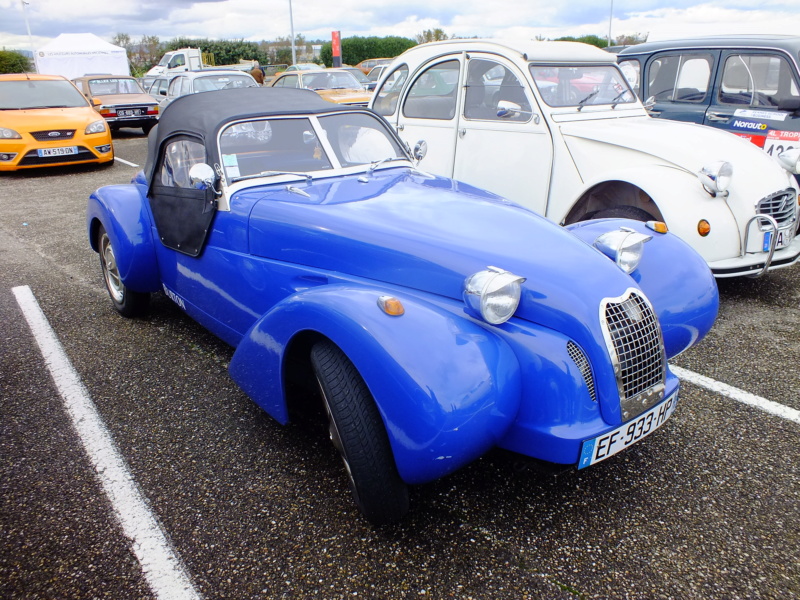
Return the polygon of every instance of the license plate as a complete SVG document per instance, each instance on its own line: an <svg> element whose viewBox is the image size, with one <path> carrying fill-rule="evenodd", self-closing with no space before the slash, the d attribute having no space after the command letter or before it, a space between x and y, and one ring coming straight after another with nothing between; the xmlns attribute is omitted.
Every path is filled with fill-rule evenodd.
<svg viewBox="0 0 800 600"><path fill-rule="evenodd" d="M582 446L578 469L587 467L610 457L646 437L661 426L673 413L677 404L678 395L677 392L670 397L640 416L635 420L625 424L610 432L596 438L584 441Z"/></svg>
<svg viewBox="0 0 800 600"><path fill-rule="evenodd" d="M71 147L66 147L50 148L38 149L37 153L39 157L46 157L78 154L78 148L74 146Z"/></svg>
<svg viewBox="0 0 800 600"><path fill-rule="evenodd" d="M779 230L777 233L777 240L775 246L776 250L783 248L793 240L793 232L786 230ZM773 231L769 230L764 233L763 244L763 252L769 252Z"/></svg>
<svg viewBox="0 0 800 600"><path fill-rule="evenodd" d="M124 110L119 110L117 111L117 115L122 117L131 116L140 116L141 114L141 109L122 109Z"/></svg>

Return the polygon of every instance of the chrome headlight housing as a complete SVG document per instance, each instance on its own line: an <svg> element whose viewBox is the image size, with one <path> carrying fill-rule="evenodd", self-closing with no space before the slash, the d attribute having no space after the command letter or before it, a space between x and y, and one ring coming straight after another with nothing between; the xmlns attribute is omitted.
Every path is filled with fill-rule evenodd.
<svg viewBox="0 0 800 600"><path fill-rule="evenodd" d="M708 193L715 197L718 194L726 194L731 182L733 172L733 168L732 164L726 161L719 161L708 165L704 166L697 175L701 183Z"/></svg>
<svg viewBox="0 0 800 600"><path fill-rule="evenodd" d="M794 148L792 149L786 150L778 154L778 159L782 166L792 173L795 174L800 174L800 148Z"/></svg>
<svg viewBox="0 0 800 600"><path fill-rule="evenodd" d="M85 134L89 134L102 133L106 131L106 123L104 119L102 119L92 123L86 127Z"/></svg>
<svg viewBox="0 0 800 600"><path fill-rule="evenodd" d="M643 254L644 244L652 239L652 236L646 235L629 228L621 227L620 229L602 234L594 241L594 246L611 259L626 273L631 273L637 268Z"/></svg>
<svg viewBox="0 0 800 600"><path fill-rule="evenodd" d="M490 324L497 325L504 323L512 317L519 304L521 296L521 284L527 279L499 268L491 266L468 277L464 284L463 299L470 312Z"/></svg>
<svg viewBox="0 0 800 600"><path fill-rule="evenodd" d="M15 130L3 127L0 127L0 139L21 139L21 135L17 132Z"/></svg>

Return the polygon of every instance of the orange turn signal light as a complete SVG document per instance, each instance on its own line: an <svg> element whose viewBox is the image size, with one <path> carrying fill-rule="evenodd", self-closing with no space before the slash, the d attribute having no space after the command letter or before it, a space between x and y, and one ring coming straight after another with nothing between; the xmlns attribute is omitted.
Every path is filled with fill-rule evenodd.
<svg viewBox="0 0 800 600"><path fill-rule="evenodd" d="M700 236L705 237L710 233L711 229L710 223L704 219L699 221L697 226L697 230Z"/></svg>
<svg viewBox="0 0 800 600"><path fill-rule="evenodd" d="M649 221L645 224L648 228L658 233L662 233L663 234L668 232L668 228L665 222L657 221Z"/></svg>
<svg viewBox="0 0 800 600"><path fill-rule="evenodd" d="M380 296L378 299L378 305L385 314L392 316L400 316L404 314L405 310L400 300L391 296Z"/></svg>

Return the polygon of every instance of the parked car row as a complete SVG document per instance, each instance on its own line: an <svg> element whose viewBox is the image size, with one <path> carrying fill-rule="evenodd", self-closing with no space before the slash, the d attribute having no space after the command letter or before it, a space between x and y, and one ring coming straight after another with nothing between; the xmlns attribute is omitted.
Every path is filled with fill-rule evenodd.
<svg viewBox="0 0 800 600"><path fill-rule="evenodd" d="M314 415L319 407L360 511L374 525L400 520L409 508L408 487L447 475L497 447L564 468L586 468L625 450L665 424L677 407L680 386L667 361L702 340L719 310L715 277L753 276L793 264L800 258L797 175L800 153L785 149L768 154L728 133L699 125L650 118L632 86L630 68L620 69L615 55L582 44L451 40L417 46L387 64L369 106L332 99L335 88L358 83L346 69L299 69L278 74L270 88L230 79L231 73L185 72L155 88L167 101L149 141L147 164L128 185L101 187L88 199L88 242L99 255L103 280L114 309L127 318L145 313L152 293L161 293L235 350L228 370L239 386L280 423Z"/></svg>

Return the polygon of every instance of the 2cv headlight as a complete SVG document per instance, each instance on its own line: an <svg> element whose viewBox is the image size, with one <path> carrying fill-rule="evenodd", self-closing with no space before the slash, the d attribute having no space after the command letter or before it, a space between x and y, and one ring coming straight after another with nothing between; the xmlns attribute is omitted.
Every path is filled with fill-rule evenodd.
<svg viewBox="0 0 800 600"><path fill-rule="evenodd" d="M703 167L697 176L706 191L713 196L720 194L726 195L728 189L730 185L733 173L733 167L730 162L723 161L719 161Z"/></svg>
<svg viewBox="0 0 800 600"><path fill-rule="evenodd" d="M470 276L465 280L463 295L465 304L471 313L490 324L497 325L502 324L512 317L519 304L521 295L521 284L527 279L499 268L489 266L486 270L480 271Z"/></svg>
<svg viewBox="0 0 800 600"><path fill-rule="evenodd" d="M800 174L800 148L793 148L782 152L778 156L779 162L789 171L794 174Z"/></svg>

